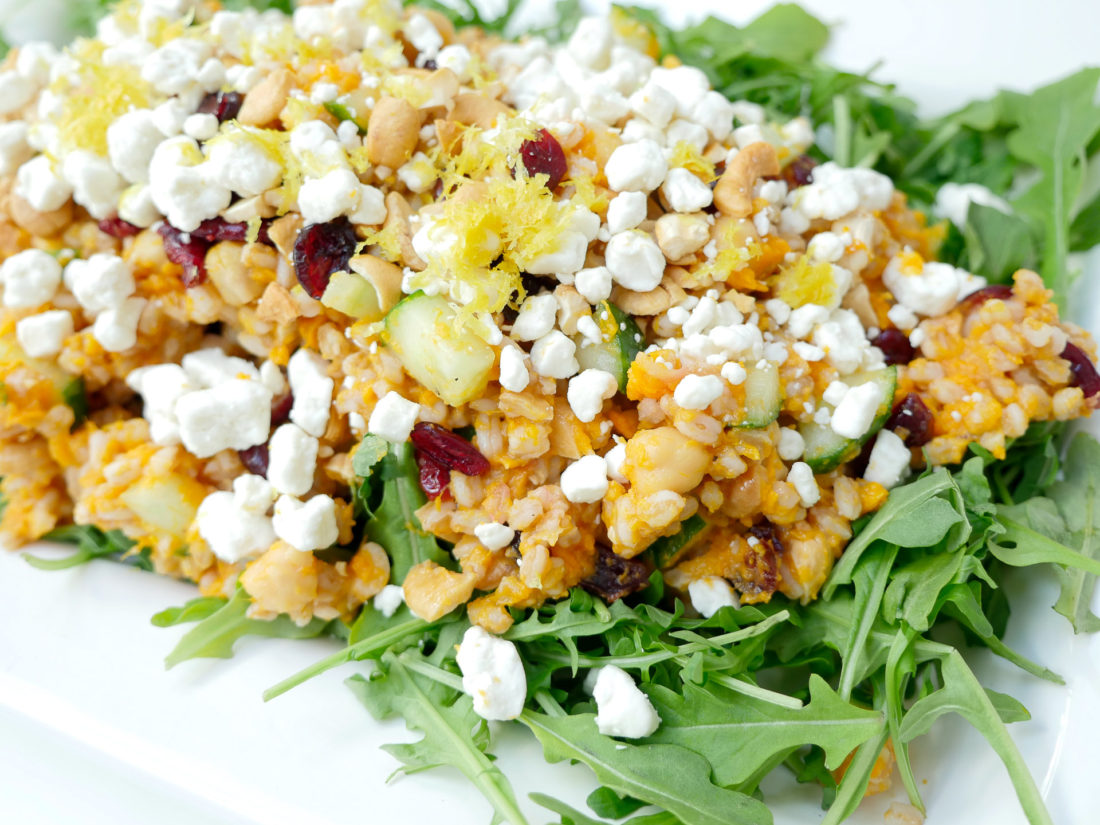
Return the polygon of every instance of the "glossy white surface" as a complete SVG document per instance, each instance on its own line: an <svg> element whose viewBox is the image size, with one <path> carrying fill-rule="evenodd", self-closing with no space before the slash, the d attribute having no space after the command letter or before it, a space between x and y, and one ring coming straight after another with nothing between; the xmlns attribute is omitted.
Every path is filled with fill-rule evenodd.
<svg viewBox="0 0 1100 825"><path fill-rule="evenodd" d="M439 770L384 784L396 763L377 745L409 738L400 723L376 724L339 682L356 668L329 673L265 706L261 690L335 648L325 641L244 640L234 660L188 662L166 673L161 662L185 628L162 630L147 623L151 613L194 596L190 587L103 562L60 573L39 573L13 554L0 554L0 821L34 825L60 823L208 823L212 825L426 821L482 825L489 821L489 807L454 773ZM1004 85L1026 88L1100 58L1093 39L1100 28L1100 3L965 2L885 3L863 0L813 0L805 4L826 19L840 20L829 57L846 68L863 69L883 59L882 78L894 80L928 110L941 110ZM1057 593L1050 576L1013 579L1021 604L1010 626L1009 643L1067 677L1066 688L1042 683L989 656L974 656L986 684L1023 700L1034 720L1010 727L1045 794L1055 822L1076 825L1095 821L1095 766L1100 764L1100 637L1073 638L1064 620L1049 609ZM1024 823L1003 768L979 737L956 717L946 717L914 752L916 771L930 809L929 825L981 822ZM585 768L544 764L538 747L522 731L500 726L495 750L523 800L529 791L541 790L580 806L593 784ZM781 782L769 795L779 823L819 823L818 791ZM681 17L719 8L734 20L746 20L768 4L753 0L685 2L673 4ZM896 793L866 802L853 821L877 824ZM533 824L553 818L528 802ZM0 21L17 4L0 0ZM1100 275L1100 256L1094 254L1090 269Z"/></svg>

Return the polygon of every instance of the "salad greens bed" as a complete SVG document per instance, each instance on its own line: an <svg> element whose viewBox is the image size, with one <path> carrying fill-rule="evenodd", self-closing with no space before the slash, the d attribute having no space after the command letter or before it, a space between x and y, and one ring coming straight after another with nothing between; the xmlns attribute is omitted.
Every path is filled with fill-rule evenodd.
<svg viewBox="0 0 1100 825"><path fill-rule="evenodd" d="M519 720L539 740L549 761L574 760L589 766L603 786L588 798L589 815L541 793L531 797L567 825L585 825L630 817L629 825L745 825L772 822L758 787L764 775L781 766L822 787L826 825L846 819L863 798L877 758L889 741L911 803L923 810L908 747L943 715L956 712L979 731L1002 759L1031 823L1053 821L1005 725L1030 717L1020 702L982 686L951 638L987 648L1032 675L1060 684L1061 677L1009 648L1002 640L1011 610L1001 584L1008 568L1053 564L1062 589L1054 607L1078 633L1100 630L1089 606L1100 569L1100 443L1079 433L1064 450L1062 426L1035 425L998 461L976 446L962 466L933 469L894 491L881 511L864 519L817 601L804 607L777 597L770 604L723 609L708 620L688 617L681 602L668 599L658 573L637 597L607 605L578 588L564 601L521 614L505 637L516 644L527 671L529 701ZM944 182L979 182L1011 201L1012 214L973 204L965 228L950 227L940 258L1002 283L1020 266L1037 267L1064 307L1071 282L1069 254L1100 243L1100 69L1087 69L1028 95L1006 92L930 122L919 120L913 104L888 85L820 63L829 28L796 6L780 4L741 29L713 17L682 30L669 29L650 10L627 10L655 33L662 51L706 70L716 88L732 98L758 102L779 118L805 114L818 126L817 156L882 170L920 208L927 208ZM461 611L429 625L402 607L388 619L368 604L352 625L316 620L300 628L284 617L271 622L247 619L248 595L239 590L231 599L201 598L153 617L155 625L196 623L166 660L169 666L196 657L229 657L241 636L336 636L345 648L266 691L268 700L332 667L355 660L375 663L346 682L375 718L402 717L423 739L386 748L408 773L446 764L465 774L492 805L494 820L527 825L509 782L491 754L490 730L463 693L454 651L469 623ZM369 437L355 456L360 533L389 549L395 584L420 560L452 563L445 547L419 529L412 511L424 502L410 451ZM656 734L638 743L620 743L598 733L583 682L588 669L613 663L636 676L663 720ZM148 565L123 536L87 528L63 528L52 537L79 545L70 559L38 565L59 567L107 556ZM487 20L466 0L456 8L427 0L457 22L512 34L523 2L510 0L503 15ZM565 0L543 34L560 38L581 14L578 0Z"/></svg>

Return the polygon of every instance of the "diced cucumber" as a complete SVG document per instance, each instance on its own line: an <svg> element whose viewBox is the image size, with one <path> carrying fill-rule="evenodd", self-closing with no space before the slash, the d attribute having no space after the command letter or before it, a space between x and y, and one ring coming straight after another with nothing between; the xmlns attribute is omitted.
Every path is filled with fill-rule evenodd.
<svg viewBox="0 0 1100 825"><path fill-rule="evenodd" d="M165 532L180 540L184 540L189 526L193 521L198 508L206 494L206 488L195 480L175 473L170 473L159 477L144 477L120 494L120 501L148 526Z"/></svg>
<svg viewBox="0 0 1100 825"><path fill-rule="evenodd" d="M380 319L384 315L379 306L377 291L367 279L353 272L338 271L333 273L320 300L323 305L355 318L371 321Z"/></svg>
<svg viewBox="0 0 1100 825"><path fill-rule="evenodd" d="M640 329L631 316L610 302L603 301L593 309L593 316L603 336L601 343L593 343L579 334L573 338L577 346L576 357L581 369L598 369L611 373L618 382L620 391L625 392L629 368L637 354L644 349L645 341Z"/></svg>
<svg viewBox="0 0 1100 825"><path fill-rule="evenodd" d="M825 473L858 456L862 447L883 425L891 412L897 380L896 367L892 366L885 369L855 373L840 380L854 388L869 382L874 384L878 391L879 403L868 431L858 438L847 438L836 433L830 425L822 425L811 421L800 425L799 430L805 442L803 459L815 473ZM822 401L821 405L835 411L831 406Z"/></svg>
<svg viewBox="0 0 1100 825"><path fill-rule="evenodd" d="M699 542L708 530L710 525L698 513L682 522L680 531L670 536L666 536L658 539L647 549L657 569L666 569L674 565L688 550Z"/></svg>
<svg viewBox="0 0 1100 825"><path fill-rule="evenodd" d="M760 428L768 426L778 418L782 405L782 393L778 368L774 363L764 362L766 366L750 365L745 367L747 375L743 385L745 390L746 399L744 415L738 426L748 428Z"/></svg>
<svg viewBox="0 0 1100 825"><path fill-rule="evenodd" d="M458 406L478 396L484 391L495 361L495 350L477 335L460 327L456 308L441 296L430 296L419 291L400 301L385 318L385 341L394 351L409 374L451 406Z"/></svg>

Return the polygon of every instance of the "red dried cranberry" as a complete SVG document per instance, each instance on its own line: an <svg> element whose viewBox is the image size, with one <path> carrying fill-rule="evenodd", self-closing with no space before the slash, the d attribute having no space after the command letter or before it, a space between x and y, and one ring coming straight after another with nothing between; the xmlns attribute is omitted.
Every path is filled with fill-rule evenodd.
<svg viewBox="0 0 1100 825"><path fill-rule="evenodd" d="M116 215L99 221L98 226L101 232L117 239L121 239L134 236L141 232L141 228L122 219Z"/></svg>
<svg viewBox="0 0 1100 825"><path fill-rule="evenodd" d="M782 171L780 176L788 185L789 190L807 185L812 182L812 171L818 165L816 160L809 155L803 154L793 159Z"/></svg>
<svg viewBox="0 0 1100 825"><path fill-rule="evenodd" d="M882 331L871 342L882 351L886 365L907 364L915 357L915 351L911 344L907 335L898 329L890 328Z"/></svg>
<svg viewBox="0 0 1100 825"><path fill-rule="evenodd" d="M294 402L294 395L289 391L273 399L271 406L270 419L271 427L274 428L287 421Z"/></svg>
<svg viewBox="0 0 1100 825"><path fill-rule="evenodd" d="M237 452L242 464L252 473L266 478L269 462L269 450L267 442Z"/></svg>
<svg viewBox="0 0 1100 825"><path fill-rule="evenodd" d="M1013 297L1012 287L1001 284L995 284L979 289L965 297L957 304L957 308L964 312L969 312L988 301L994 299L1006 301Z"/></svg>
<svg viewBox="0 0 1100 825"><path fill-rule="evenodd" d="M212 244L221 241L248 242L249 224L244 222L229 223L219 216L214 218L205 220L190 234ZM261 223L256 240L262 243L269 243L269 238L267 232L267 221Z"/></svg>
<svg viewBox="0 0 1100 825"><path fill-rule="evenodd" d="M540 129L537 133L537 138L523 142L520 151L522 162L529 175L545 174L549 177L545 184L551 190L555 189L567 173L567 161L561 145L547 129Z"/></svg>
<svg viewBox="0 0 1100 825"><path fill-rule="evenodd" d="M202 239L181 231L167 223L159 225L157 232L161 235L166 256L172 262L183 266L181 280L184 286L189 288L201 284L206 280L205 259L208 243Z"/></svg>
<svg viewBox="0 0 1100 825"><path fill-rule="evenodd" d="M327 223L309 225L302 229L295 242L293 253L293 263L298 280L309 295L316 299L320 299L328 285L332 273L346 269L358 243L353 227L345 216Z"/></svg>
<svg viewBox="0 0 1100 825"><path fill-rule="evenodd" d="M243 97L239 92L219 92L207 94L200 103L196 113L203 114L214 114L220 122L236 118L243 104Z"/></svg>
<svg viewBox="0 0 1100 825"><path fill-rule="evenodd" d="M456 470L466 475L477 476L488 472L490 466L488 461L472 444L461 437L436 424L425 422L418 422L413 428L411 439L415 447L422 453L449 470Z"/></svg>
<svg viewBox="0 0 1100 825"><path fill-rule="evenodd" d="M438 69L438 64L435 59L429 58L423 62L421 68L430 71L434 71Z"/></svg>
<svg viewBox="0 0 1100 825"><path fill-rule="evenodd" d="M902 437L905 444L910 447L920 447L927 443L932 437L933 416L921 398L916 393L909 393L895 405L885 425L886 429L894 430L898 435Z"/></svg>
<svg viewBox="0 0 1100 825"><path fill-rule="evenodd" d="M429 499L436 499L446 493L450 478L450 471L444 466L425 453L420 451L415 452L419 473L419 483L422 490Z"/></svg>
<svg viewBox="0 0 1100 825"><path fill-rule="evenodd" d="M1069 362L1072 376L1071 385L1078 387L1082 390L1084 397L1089 398L1100 392L1100 377L1095 366L1084 352L1072 343L1068 342L1060 356Z"/></svg>

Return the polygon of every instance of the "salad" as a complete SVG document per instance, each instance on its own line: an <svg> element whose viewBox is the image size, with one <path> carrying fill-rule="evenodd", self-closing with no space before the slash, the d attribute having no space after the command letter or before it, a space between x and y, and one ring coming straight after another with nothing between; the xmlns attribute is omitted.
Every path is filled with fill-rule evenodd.
<svg viewBox="0 0 1100 825"><path fill-rule="evenodd" d="M1050 819L1004 724L1027 717L1019 702L984 689L942 631L950 624L1038 678L1059 678L1005 646L1004 568L1056 563L1064 586L1056 608L1079 630L1096 629L1087 606L1099 568L1090 537L1098 446L1080 435L1061 464L1061 423L1089 413L1100 394L1093 341L1059 314L1069 284L1068 254L1097 240L1085 160L1100 127L1094 96L1099 72L1087 70L1030 96L1003 94L929 126L888 89L814 63L828 30L795 7L779 6L743 30L712 20L678 33L638 9L587 19L565 4L552 28L513 44L477 12L340 2L283 13L125 2L63 54L37 43L13 51L5 66L3 292L3 535L14 544L44 537L78 545L56 568L107 556L196 582L203 596L153 618L157 624L197 622L167 661L228 655L241 635L337 636L347 647L267 691L268 699L353 659L375 663L348 683L375 717L402 716L424 739L391 749L408 772L446 763L465 773L504 821L527 822L490 750L488 720L518 720L541 741L548 759L585 762L605 786L588 800L596 815L639 822L770 822L758 782L780 766L822 787L827 821L840 821L897 771L916 816L922 805L907 746L945 712L960 712L1000 754L1032 822ZM574 823L592 818L542 794L536 801Z"/></svg>

